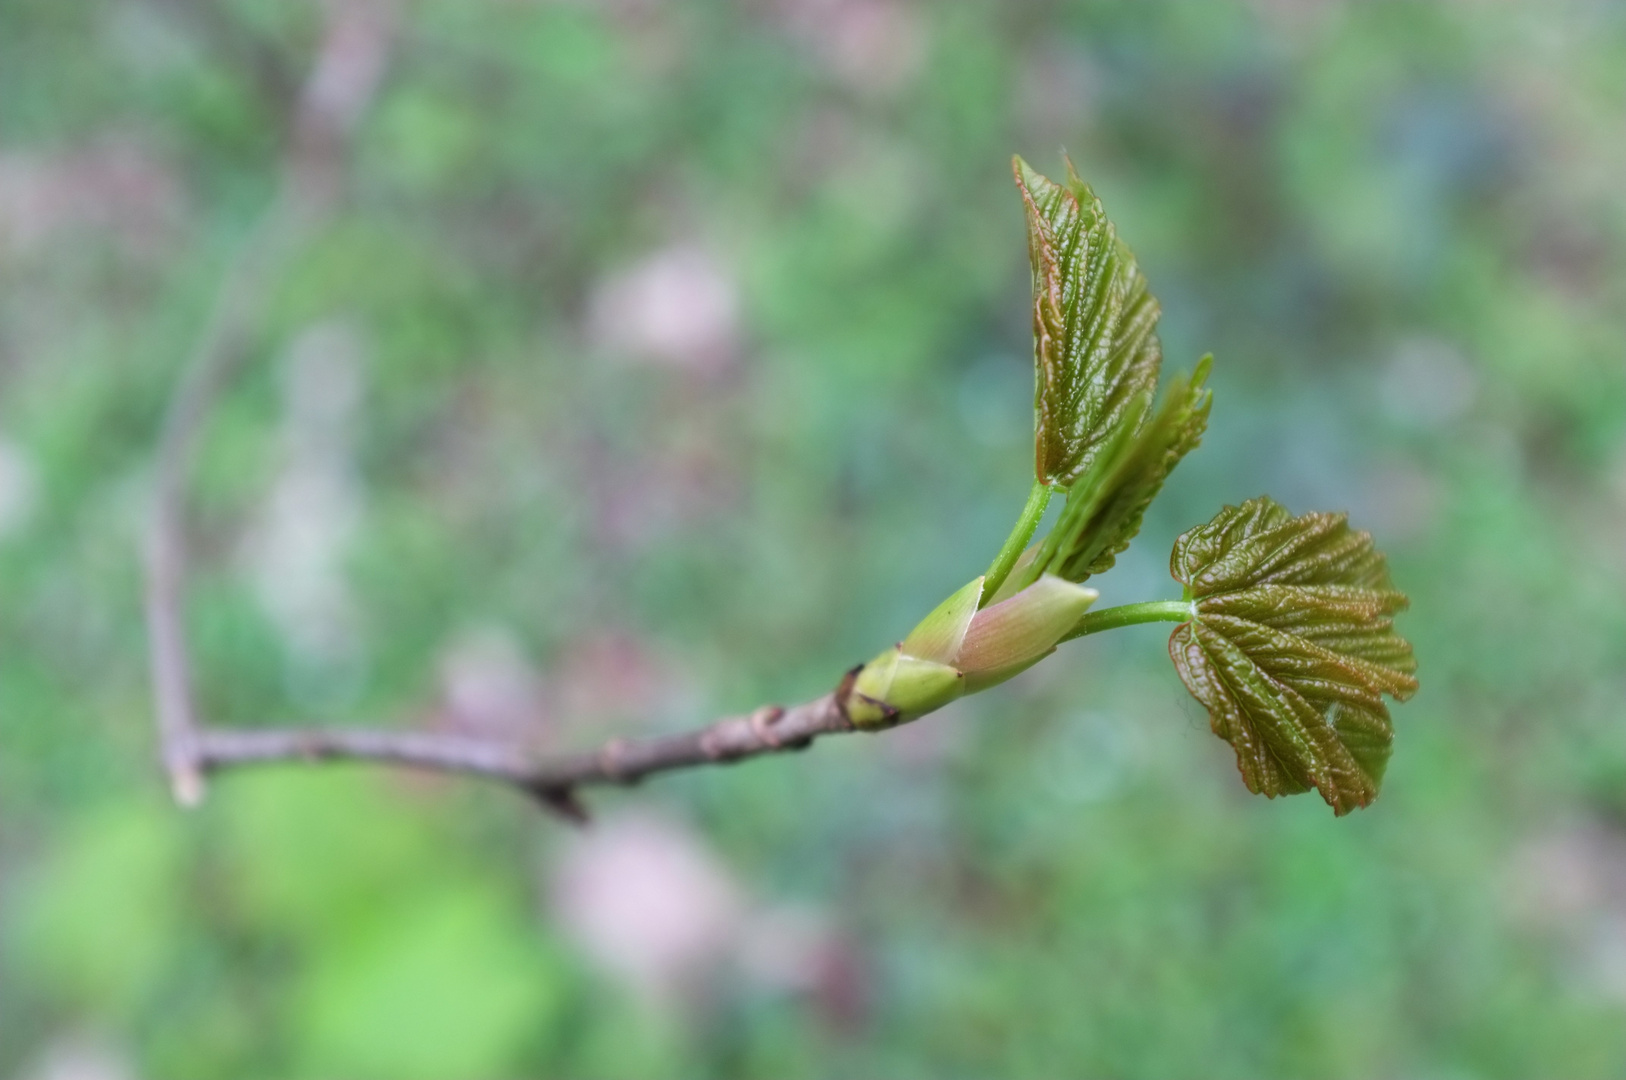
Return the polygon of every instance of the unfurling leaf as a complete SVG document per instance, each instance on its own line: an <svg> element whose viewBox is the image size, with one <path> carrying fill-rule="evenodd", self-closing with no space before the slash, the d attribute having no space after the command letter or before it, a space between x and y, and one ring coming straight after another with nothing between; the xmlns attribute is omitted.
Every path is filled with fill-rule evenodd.
<svg viewBox="0 0 1626 1080"><path fill-rule="evenodd" d="M1206 356L1190 379L1174 379L1165 402L1138 432L1114 443L1075 485L1052 536L1057 542L1056 557L1046 563L1048 570L1070 580L1079 581L1106 571L1139 531L1144 514L1179 460L1198 445L1206 428L1212 394L1203 387L1211 364Z"/></svg>
<svg viewBox="0 0 1626 1080"><path fill-rule="evenodd" d="M1267 497L1226 508L1209 523L1181 535L1171 557L1171 574L1185 585L1194 616L1170 636L1170 656L1189 691L1209 711L1214 732L1233 746L1244 782L1251 791L1273 797L1316 788L1339 816L1370 803L1377 795L1394 736L1384 693L1405 701L1417 688L1412 647L1393 629L1392 616L1407 607L1407 597L1392 587L1385 560L1367 533L1350 529L1344 514L1311 513L1296 518Z"/></svg>
<svg viewBox="0 0 1626 1080"><path fill-rule="evenodd" d="M1122 430L1093 460L1088 470L1074 483L1056 525L1042 543L1018 561L1001 592L1027 586L1046 572L1076 583L1109 569L1139 531L1145 512L1178 462L1199 443L1206 428L1212 393L1203 387L1211 362L1205 356L1190 379L1173 379L1166 400L1138 431Z"/></svg>
<svg viewBox="0 0 1626 1080"><path fill-rule="evenodd" d="M1069 487L1123 431L1134 431L1143 423L1156 383L1162 353L1156 330L1160 309L1128 248L1119 240L1098 199L1067 162L1067 182L1059 185L1040 175L1017 156L1012 165L1026 210L1034 298L1033 319L1037 373L1035 398L1036 478L1043 484Z"/></svg>
<svg viewBox="0 0 1626 1080"><path fill-rule="evenodd" d="M1074 581L1112 569L1117 554L1125 551L1140 529L1145 513L1176 465L1199 444L1206 431L1213 393L1204 386L1212 365L1212 356L1204 356L1189 379L1177 379L1172 383L1166 404L1139 435L1133 452L1118 472L1118 476L1098 518L1099 546L1075 554L1075 566L1063 566L1063 575Z"/></svg>

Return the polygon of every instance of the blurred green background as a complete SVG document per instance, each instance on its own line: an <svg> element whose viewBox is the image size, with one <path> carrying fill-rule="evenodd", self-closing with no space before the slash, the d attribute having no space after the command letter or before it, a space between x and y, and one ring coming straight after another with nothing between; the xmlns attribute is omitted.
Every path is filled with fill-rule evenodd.
<svg viewBox="0 0 1626 1080"><path fill-rule="evenodd" d="M1626 4L1605 0L1051 2L1047 0L448 0L363 8L357 0L3 0L0 4L0 1076L47 1080L219 1077L1142 1077L1581 1078L1626 1076ZM195 572L188 614L204 710L219 724L378 723L484 733L559 749L816 695L985 565L1023 501L1031 465L1028 279L1011 152L1053 173L1066 146L1138 254L1162 303L1169 371L1216 353L1214 423L1103 588L1103 604L1178 596L1165 565L1171 540L1227 503L1268 491L1295 511L1345 508L1390 552L1424 689L1396 712L1397 750L1378 804L1340 821L1316 798L1253 799L1163 653L1166 628L1138 627L1078 643L1019 680L905 730L591 796L598 823L574 833L504 789L351 767L225 775L196 812L174 809L155 762L137 553L160 415L226 269L274 195L291 97L339 24L333 91L371 51L388 62L352 139L337 211L265 288L248 364L209 424L191 487Z"/></svg>

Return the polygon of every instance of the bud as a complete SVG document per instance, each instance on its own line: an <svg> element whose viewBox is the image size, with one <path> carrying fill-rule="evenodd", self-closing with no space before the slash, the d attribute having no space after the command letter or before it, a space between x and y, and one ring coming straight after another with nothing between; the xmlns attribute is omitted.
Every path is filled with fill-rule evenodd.
<svg viewBox="0 0 1626 1080"><path fill-rule="evenodd" d="M968 679L964 692L973 693L1009 679L1052 653L1060 639L1073 629L1099 594L1096 590L1047 574L1013 596L979 611L967 629L956 662Z"/></svg>
<svg viewBox="0 0 1626 1080"><path fill-rule="evenodd" d="M917 625L899 647L907 655L946 664L952 663L958 654L972 622L977 615L981 602L985 577L979 576L952 595Z"/></svg>
<svg viewBox="0 0 1626 1080"><path fill-rule="evenodd" d="M878 729L905 723L940 708L961 696L1001 683L1052 653L1058 641L1072 629L1098 595L1096 591L1047 574L1025 590L979 611L984 578L976 578L943 602L900 643L882 652L856 673L843 703L848 716L857 727Z"/></svg>
<svg viewBox="0 0 1626 1080"><path fill-rule="evenodd" d="M978 577L949 597L915 627L904 641L888 649L864 666L854 681L845 706L850 720L861 728L885 728L911 720L950 703L963 692L964 676L953 664L978 609L984 578Z"/></svg>
<svg viewBox="0 0 1626 1080"><path fill-rule="evenodd" d="M962 695L965 678L962 673L952 666L905 655L900 643L884 651L861 669L853 683L846 705L848 718L857 726L864 728L884 728L907 722L942 707Z"/></svg>

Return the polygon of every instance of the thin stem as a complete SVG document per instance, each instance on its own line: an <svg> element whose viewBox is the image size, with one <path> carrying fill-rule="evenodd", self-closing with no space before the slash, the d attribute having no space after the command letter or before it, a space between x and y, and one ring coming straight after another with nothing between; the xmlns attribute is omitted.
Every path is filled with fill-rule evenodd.
<svg viewBox="0 0 1626 1080"><path fill-rule="evenodd" d="M631 785L651 774L803 749L820 736L855 731L833 693L789 709L768 705L748 715L725 718L705 727L675 734L639 739L616 738L594 750L556 755L539 755L519 745L471 736L383 729L243 729L199 728L196 735L199 768L208 772L253 765L364 761L443 772L463 773L506 782L545 797L567 798L574 789L588 785Z"/></svg>
<svg viewBox="0 0 1626 1080"><path fill-rule="evenodd" d="M350 136L375 93L390 49L389 25L366 5L335 5L288 129L280 180L273 203L219 280L207 321L202 327L163 420L155 469L153 504L146 545L146 611L160 753L178 802L193 806L203 797L205 771L217 765L210 742L215 736L202 723L195 703L184 616L187 557L183 499L189 469L208 415L235 366L245 358L278 273L333 211Z"/></svg>
<svg viewBox="0 0 1626 1080"><path fill-rule="evenodd" d="M986 574L980 607L985 606L1007 578L1030 541L1047 508L1054 489L1036 480L1025 505L1013 529Z"/></svg>
<svg viewBox="0 0 1626 1080"><path fill-rule="evenodd" d="M1137 624L1161 621L1178 622L1188 622L1196 616L1192 602L1184 600L1144 602L1113 607L1087 613L1076 626L1063 640L1069 640L1106 630Z"/></svg>

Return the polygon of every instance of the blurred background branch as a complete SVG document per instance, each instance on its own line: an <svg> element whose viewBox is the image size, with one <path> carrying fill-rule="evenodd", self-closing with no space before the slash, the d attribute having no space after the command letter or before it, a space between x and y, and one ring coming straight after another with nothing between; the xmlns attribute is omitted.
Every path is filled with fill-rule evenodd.
<svg viewBox="0 0 1626 1080"><path fill-rule="evenodd" d="M683 734L641 740L613 739L596 751L542 757L510 741L465 735L387 730L258 729L240 732L209 727L197 713L184 615L187 560L184 490L201 431L235 367L247 353L265 300L286 262L329 218L341 193L347 141L378 89L387 59L391 20L381 0L332 0L318 55L301 89L289 124L288 147L275 200L222 277L215 302L165 414L157 455L153 505L146 546L146 610L155 709L163 761L175 799L188 807L202 800L206 773L238 766L350 761L474 775L514 784L569 817L583 816L573 790L589 784L632 784L653 773L804 748L820 735L854 730L830 694L787 710L773 705ZM201 24L235 52L247 52L260 89L280 99L285 78L276 55L239 32L217 12ZM184 10L191 0L165 0Z"/></svg>
<svg viewBox="0 0 1626 1080"><path fill-rule="evenodd" d="M188 806L201 799L209 754L194 702L184 620L184 589L187 560L183 495L199 434L235 365L245 357L264 303L287 260L332 211L340 190L348 137L377 92L387 62L391 19L384 0L331 0L318 52L290 113L280 182L272 203L221 276L217 293L165 414L158 447L151 516L146 545L146 605L151 670L162 757L175 799ZM211 38L250 55L257 86L278 106L292 88L279 59L217 10L200 22ZM173 0L178 10L191 11L191 0Z"/></svg>

